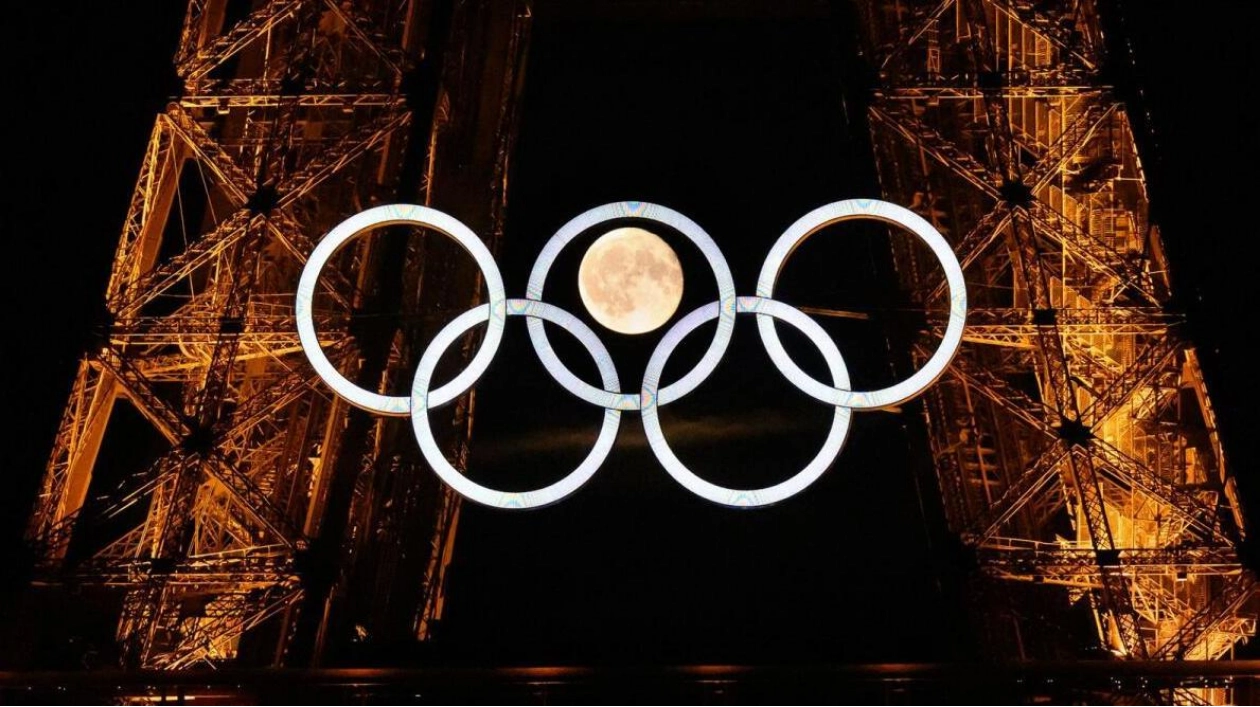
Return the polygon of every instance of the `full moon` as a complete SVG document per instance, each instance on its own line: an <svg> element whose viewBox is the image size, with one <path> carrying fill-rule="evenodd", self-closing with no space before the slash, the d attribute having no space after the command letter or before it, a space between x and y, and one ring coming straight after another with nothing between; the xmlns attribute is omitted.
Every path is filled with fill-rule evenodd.
<svg viewBox="0 0 1260 707"><path fill-rule="evenodd" d="M610 231L596 240L583 256L578 275L579 292L585 307L600 324L616 332L627 334L641 334L654 330L668 321L679 305L683 290L683 277L681 265L673 249L657 235L641 228L625 227Z"/></svg>

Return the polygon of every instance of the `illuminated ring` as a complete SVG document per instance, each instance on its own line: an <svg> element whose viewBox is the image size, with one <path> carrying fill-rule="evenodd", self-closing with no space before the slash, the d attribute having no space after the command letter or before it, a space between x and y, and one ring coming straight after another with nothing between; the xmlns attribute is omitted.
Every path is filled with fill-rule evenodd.
<svg viewBox="0 0 1260 707"><path fill-rule="evenodd" d="M296 305L297 328L302 348L319 376L339 395L357 407L390 416L407 416L410 412L410 399L406 396L389 396L369 391L356 385L338 371L324 353L319 343L312 316L312 307L319 275L328 261L346 242L374 228L402 224L431 228L453 239L472 255L482 273L489 295L489 308L497 314L489 319L489 326L479 350L466 369L445 385L429 394L431 404L438 405L449 402L473 384L488 367L500 344L504 328L505 289L499 269L489 250L473 231L452 216L424 206L404 204L395 204L371 208L346 219L331 230L316 246L303 269L297 290Z"/></svg>
<svg viewBox="0 0 1260 707"><path fill-rule="evenodd" d="M621 411L604 408L604 420L593 448L577 468L564 478L544 488L522 492L499 491L473 482L458 471L448 462L433 435L429 420L428 410L451 400L433 401L429 386L438 361L454 341L475 325L487 321L494 322L489 305L481 305L464 313L443 328L424 351L416 372L411 393L412 426L421 451L431 467L443 481L465 497L482 504L500 508L517 509L534 508L555 503L576 491L593 476L610 452L619 428ZM506 312L509 316L526 316L530 321L544 319L565 328L583 344L596 362L604 386L615 391L620 384L610 355L594 331L577 317L553 305L531 300L513 299L507 301ZM474 379L461 384L455 395L461 394L475 383ZM438 390L446 390L453 381Z"/></svg>
<svg viewBox="0 0 1260 707"><path fill-rule="evenodd" d="M657 222L676 230L695 244L707 260L717 281L720 309L717 328L710 346L699 362L686 375L659 391L659 405L679 399L692 391L713 372L728 347L735 321L735 285L725 258L712 238L694 221L667 207L645 202L626 201L603 205L584 212L568 222L546 243L535 262L526 288L526 298L535 301L541 300L547 275L558 255L573 239L597 225L614 219L633 218ZM542 321L531 317L527 323L530 339L545 368L561 386L577 397L596 406L622 410L638 410L644 404L638 396L611 390L600 391L583 382L566 367L552 351Z"/></svg>
<svg viewBox="0 0 1260 707"><path fill-rule="evenodd" d="M831 465L842 449L850 426L852 409L836 405L831 427L821 449L805 468L790 478L778 484L760 489L732 489L716 485L697 476L678 459L669 447L659 420L658 408L665 403L657 399L657 385L669 357L679 343L701 324L720 316L718 303L711 303L695 310L676 323L667 333L651 357L644 375L642 420L649 445L660 463L671 476L694 494L721 505L739 507L759 507L779 502L800 492L817 480ZM849 384L848 372L843 359L834 342L819 324L799 310L778 301L757 297L738 297L736 308L739 313L751 313L783 320L803 332L822 354L837 388L846 388ZM790 381L800 387L801 382L785 371Z"/></svg>
<svg viewBox="0 0 1260 707"><path fill-rule="evenodd" d="M756 291L758 297L772 298L777 279L787 258L795 248L820 229L839 222L858 219L874 219L906 228L931 248L944 270L950 295L950 308L947 326L941 344L920 370L905 380L885 388L866 392L848 390L846 386L832 387L819 382L800 369L784 350L770 316L758 316L758 327L763 343L776 367L795 384L812 397L839 406L860 409L870 409L894 406L913 398L927 388L944 372L959 348L966 319L966 292L961 265L944 237L924 219L908 209L881 200L853 199L828 204L806 214L789 227L773 246L763 265Z"/></svg>

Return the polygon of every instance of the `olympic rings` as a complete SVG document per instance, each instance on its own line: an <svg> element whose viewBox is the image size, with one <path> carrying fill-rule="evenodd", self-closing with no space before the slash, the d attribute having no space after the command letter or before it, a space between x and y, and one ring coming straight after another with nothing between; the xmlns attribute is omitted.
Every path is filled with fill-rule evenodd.
<svg viewBox="0 0 1260 707"><path fill-rule="evenodd" d="M618 202L591 209L568 222L546 243L531 271L525 299L507 299L502 278L492 255L471 229L449 215L427 207L404 204L374 207L349 218L330 231L313 250L300 278L295 309L300 343L317 374L339 395L358 407L390 416L409 416L422 454L441 479L467 499L499 508L534 508L554 503L577 491L599 468L615 443L622 411L639 410L651 450L668 473L692 493L720 505L750 507L770 505L795 495L820 478L844 447L854 410L896 406L921 394L942 374L958 350L965 324L967 298L961 266L946 240L928 222L907 209L883 201L854 199L827 204L801 217L779 237L764 262L754 297L737 297L729 267L713 239L692 220L666 207L642 202ZM949 318L941 344L920 370L898 384L872 391L853 391L843 357L832 340L816 322L794 307L772 299L774 286L788 256L799 244L825 226L853 219L873 219L904 227L929 246L941 263L950 293ZM432 228L455 240L473 256L484 277L490 300L461 314L443 328L423 352L408 396L387 396L358 387L336 370L319 346L312 315L315 288L322 268L344 243L370 229L393 224L409 224ZM783 482L761 489L728 489L703 480L687 468L671 451L659 420L658 409L689 394L713 372L728 347L737 314L756 314L759 333L775 367L801 391L835 408L831 428L819 452L802 470ZM428 411L450 402L476 384L497 352L508 316L525 316L532 345L547 371L571 394L605 411L600 433L587 457L568 475L545 488L520 492L494 490L471 481L446 460L429 426ZM666 225L695 243L710 265L717 283L718 299L687 314L671 327L651 356L638 394L623 392L609 352L594 331L574 315L541 301L547 274L565 245L595 226L618 219L642 219ZM587 349L599 369L602 389L579 379L556 355L543 327L544 319L569 331ZM821 351L833 384L823 384L802 371L783 348L774 325L777 318L799 329ZM718 319L715 335L701 360L676 382L662 387L659 379L670 356L681 341L702 324ZM488 326L483 342L467 367L446 384L430 391L434 371L443 353L464 333L483 322Z"/></svg>
<svg viewBox="0 0 1260 707"><path fill-rule="evenodd" d="M788 480L767 488L742 490L721 487L704 480L693 473L674 455L667 442L656 411L661 404L656 395L659 378L669 357L678 344L694 329L721 314L715 302L694 310L669 330L651 357L644 375L642 399L649 402L643 406L641 413L647 441L658 460L671 476L694 494L721 505L753 507L772 504L799 493L819 478L839 454L847 437L852 413L851 408L836 406L831 427L820 451L806 467ZM757 297L738 297L737 312L782 319L802 331L823 355L836 387L847 387L849 383L848 373L842 356L832 340L820 326L801 311L781 302Z"/></svg>
<svg viewBox="0 0 1260 707"><path fill-rule="evenodd" d="M433 228L453 239L473 256L483 275L489 294L489 306L496 314L489 319L489 327L479 350L465 371L430 395L431 402L439 405L454 399L470 388L486 369L497 351L505 324L503 312L506 298L502 277L492 254L476 234L460 221L440 211L419 205L396 204L374 207L350 217L331 230L317 245L304 267L297 289L295 311L301 346L318 374L338 395L357 407L382 414L402 417L410 414L410 399L405 396L388 396L365 390L344 377L327 358L319 344L312 316L312 306L318 277L326 263L346 242L374 228L398 224L407 224Z"/></svg>
<svg viewBox="0 0 1260 707"><path fill-rule="evenodd" d="M547 274L563 248L577 236L602 223L616 219L633 218L652 221L671 227L693 242L699 248L711 267L718 285L718 299L723 305L713 340L703 357L690 371L660 393L665 403L685 396L710 375L722 358L732 336L735 316L734 305L736 294L734 282L725 258L712 238L692 220L672 209L645 202L616 202L589 210L569 221L545 244L532 269L526 292L527 299L541 300ZM627 406L619 409L639 409L638 402L608 391L593 394L583 387L581 382L552 352L541 320L532 318L526 321L531 341L545 368L570 393L594 405L605 405L614 397Z"/></svg>
<svg viewBox="0 0 1260 707"><path fill-rule="evenodd" d="M442 403L431 404L429 387L433 373L441 356L457 338L477 324L490 320L490 306L482 305L465 312L439 331L422 356L415 375L411 393L412 425L422 452L434 470L447 484L466 497L486 505L504 508L533 508L557 502L580 488L598 469L612 448L620 425L620 410L605 406L601 429L593 449L577 468L561 480L541 489L527 492L508 492L494 490L471 481L454 468L446 459L433 436L429 422L428 409ZM518 299L507 301L507 315L530 317L529 321L544 320L550 321L568 330L585 346L595 361L605 388L614 390L620 387L614 365L608 352L593 330L574 315L547 303ZM578 381L581 385L592 388L589 384Z"/></svg>
<svg viewBox="0 0 1260 707"><path fill-rule="evenodd" d="M758 315L758 327L764 344L777 368L795 384L813 397L827 403L858 409L874 409L898 405L920 394L942 374L952 360L961 342L966 312L966 289L961 266L945 238L924 219L908 209L880 200L851 199L822 206L810 212L789 227L773 246L763 265L757 286L758 297L771 298L779 274L787 258L793 250L821 228L847 220L874 219L904 227L929 246L944 270L950 295L950 309L947 327L941 345L920 370L904 381L875 391L859 392L823 385L801 370L784 350L778 338L773 318Z"/></svg>

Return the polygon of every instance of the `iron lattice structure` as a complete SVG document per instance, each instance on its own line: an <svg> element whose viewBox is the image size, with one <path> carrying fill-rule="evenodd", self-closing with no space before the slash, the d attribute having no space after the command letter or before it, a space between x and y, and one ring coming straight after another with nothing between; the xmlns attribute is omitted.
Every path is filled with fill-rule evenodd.
<svg viewBox="0 0 1260 707"><path fill-rule="evenodd" d="M315 664L334 657L351 640L424 640L442 613L443 584L460 505L423 465L405 423L354 411L320 385L300 352L292 309L300 269L316 238L344 218L378 202L436 200L494 243L500 233L530 13L525 2L390 0L190 0L175 62L183 92L157 117L105 292L109 316L98 345L81 361L27 533L37 552L36 585L113 588L120 597L116 637L126 665L178 669L233 660L240 664ZM411 378L410 341L441 324L440 312L464 310L480 288L472 265L434 251L440 240L388 233L353 243L325 272L315 314L324 345L341 370L369 385L402 386ZM450 456L462 460L472 413L468 396L446 418L444 443ZM154 437L153 453L137 468L101 451L142 445ZM372 316L401 307L401 318Z"/></svg>
<svg viewBox="0 0 1260 707"><path fill-rule="evenodd" d="M972 307L963 349L948 375L924 398L929 436L947 519L1004 599L987 605L986 646L996 654L1039 659L1062 655L1063 643L1040 608L1048 598L1066 611L1069 601L1089 607L1103 648L1125 658L1215 660L1255 633L1254 578L1240 563L1238 548L1246 528L1193 347L1178 334L1181 318L1168 310L1169 282L1159 232L1150 221L1144 178L1127 112L1102 80L1103 40L1093 0L1050 2L994 0L898 0L862 3L863 21L880 74L869 116L881 182L888 199L916 208L950 239L966 272ZM895 247L894 258L903 280L930 312L939 309L944 285L920 254Z"/></svg>
<svg viewBox="0 0 1260 707"><path fill-rule="evenodd" d="M300 355L292 309L298 274L314 238L353 212L391 199L437 204L498 243L530 20L526 0L191 0L176 60L184 91L156 121L106 290L109 320L79 368L28 531L37 553L37 584L111 587L119 595L117 637L127 664L178 670L202 664L312 664L335 657L349 640L426 639L438 618L460 503L421 463L405 422L358 413L325 391ZM948 522L974 552L982 572L988 647L1001 656L1062 657L1066 641L1048 618L1084 606L1105 649L1125 658L1217 659L1255 631L1252 579L1236 552L1245 527L1192 346L1178 337L1158 231L1148 221L1144 182L1126 112L1100 80L1102 41L1092 1L865 0L859 4L881 77L869 118L886 198L916 208L950 239L966 269L973 307L963 353L924 405ZM471 265L440 252L442 241L387 235L358 242L326 270L315 316L329 354L363 386L404 388L414 364L410 342L424 341L479 288ZM902 279L930 312L943 295L940 277L909 247L894 254ZM463 460L473 408L467 398L445 419L447 454ZM140 466L122 464L110 439L139 440L138 427L153 431L156 452ZM1182 692L1186 700L1225 700L1223 693ZM399 320L375 316L402 307Z"/></svg>

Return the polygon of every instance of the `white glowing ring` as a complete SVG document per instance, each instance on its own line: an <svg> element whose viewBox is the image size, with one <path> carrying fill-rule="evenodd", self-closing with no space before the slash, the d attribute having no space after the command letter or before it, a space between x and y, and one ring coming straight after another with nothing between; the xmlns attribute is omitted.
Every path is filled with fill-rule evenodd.
<svg viewBox="0 0 1260 707"><path fill-rule="evenodd" d="M814 379L800 369L784 350L776 332L774 320L769 316L758 316L758 327L763 343L776 367L791 381L812 397L834 405L858 409L871 409L895 406L920 394L944 372L959 348L965 324L967 300L962 268L951 247L941 234L924 219L908 209L884 201L869 199L853 199L828 204L806 214L789 227L773 246L763 265L756 291L759 297L772 298L777 279L787 258L797 246L820 229L839 222L857 219L873 219L904 227L929 246L944 270L950 295L950 308L947 327L940 345L922 368L905 380L888 387L871 391L852 391L843 386L828 386Z"/></svg>
<svg viewBox="0 0 1260 707"><path fill-rule="evenodd" d="M441 479L465 497L488 506L510 509L534 508L555 503L576 491L592 477L612 449L619 428L621 411L605 407L603 423L593 448L577 468L559 481L538 490L519 492L500 491L472 482L448 462L433 435L429 420L428 410L450 400L435 401L429 389L435 368L442 355L457 338L477 324L488 321L493 324L489 305L481 305L462 314L442 329L423 353L414 378L410 401L413 429L424 458ZM596 362L604 387L611 390L619 390L620 384L611 358L596 333L574 315L552 305L532 300L514 299L507 301L506 312L508 316L527 316L529 320L544 319L563 327L583 344ZM475 383L475 379L461 384L455 395L461 394ZM444 390L453 385L453 381L438 390Z"/></svg>
<svg viewBox="0 0 1260 707"><path fill-rule="evenodd" d="M661 223L677 231L694 243L709 263L717 282L720 309L718 325L709 348L698 363L678 380L658 391L661 405L681 398L693 390L710 375L719 363L729 344L734 326L736 293L733 279L723 254L711 237L694 221L667 207L645 202L625 201L599 206L582 213L561 227L544 246L533 266L526 290L526 299L540 301L549 271L562 249L579 235L602 223L617 219L633 218ZM552 351L541 319L529 318L527 325L531 341L545 368L562 387L579 398L596 406L625 410L640 409L640 397L609 390L599 391L583 382L566 367Z"/></svg>
<svg viewBox="0 0 1260 707"><path fill-rule="evenodd" d="M818 479L841 451L849 430L853 409L886 407L902 403L921 393L942 373L958 350L964 326L967 300L961 267L945 239L923 219L903 207L876 200L850 200L828 204L800 218L776 242L763 265L755 297L736 297L729 267L713 240L691 220L665 207L639 202L621 202L595 208L570 221L547 242L531 273L526 299L506 300L501 275L488 249L470 229L446 214L421 206L395 205L372 208L340 223L319 243L302 272L296 302L297 326L302 346L314 368L338 395L367 410L400 417L409 414L421 451L435 472L460 494L479 503L502 508L533 508L553 503L575 492L596 472L614 445L622 410L640 410L648 443L666 471L692 493L726 506L765 506L797 494ZM800 243L826 225L864 217L906 227L930 247L943 266L950 294L950 314L942 344L919 372L893 386L869 392L852 391L844 361L834 342L814 320L795 308L770 298L785 260ZM319 273L330 258L350 239L370 229L393 224L409 224L432 228L454 239L472 255L483 272L490 302L465 312L443 328L423 352L409 397L380 395L360 388L341 375L321 351L311 313ZM599 223L623 217L656 221L683 233L702 250L717 279L719 299L686 315L671 328L651 356L639 394L623 394L610 355L594 331L574 315L540 301L547 273L565 244ZM728 347L737 313L756 313L762 342L779 371L806 394L835 407L831 430L818 453L803 470L782 483L759 489L728 489L696 477L670 450L659 421L658 408L689 394L712 373ZM473 483L448 463L432 434L427 412L468 391L486 370L500 345L507 316L526 316L531 342L545 368L571 394L604 409L603 425L592 450L572 473L550 486L527 492L504 492ZM564 327L586 347L598 366L603 390L580 380L558 359L546 335L542 319ZM674 384L660 388L660 378L670 355L685 336L712 319L718 319L717 332L700 362ZM830 386L811 378L788 356L777 335L773 319L781 319L801 330L822 353L833 380ZM482 345L467 367L446 384L430 392L433 373L443 353L464 333L483 321L488 327Z"/></svg>
<svg viewBox="0 0 1260 707"><path fill-rule="evenodd" d="M431 228L453 239L472 255L482 273L489 295L488 311L494 312L480 348L466 369L445 385L429 394L431 405L447 403L469 388L484 372L497 352L504 329L505 288L499 269L490 251L471 229L453 217L423 205L395 204L375 207L356 214L337 225L318 243L303 269L297 290L296 309L297 328L302 348L318 375L339 395L357 407L385 415L402 417L410 414L410 398L406 396L388 396L361 388L342 375L322 351L312 317L312 307L319 275L330 258L347 242L371 229L402 224Z"/></svg>
<svg viewBox="0 0 1260 707"><path fill-rule="evenodd" d="M649 360L643 383L641 416L648 443L660 463L673 478L694 494L721 505L736 507L759 507L779 502L800 492L817 480L830 466L841 451L851 423L852 409L836 406L831 427L821 449L801 471L779 484L759 489L732 489L716 485L699 477L677 458L668 445L658 415L658 409L663 403L657 399L657 387L668 358L679 343L700 325L719 316L718 303L711 303L695 310L676 323L667 333ZM834 342L818 324L802 312L781 302L758 297L738 297L736 307L738 313L750 313L781 319L802 331L822 354L835 385L842 388L849 386L849 377L843 358Z"/></svg>

